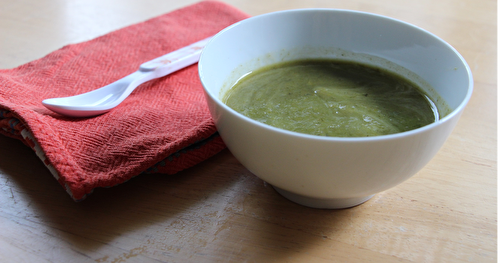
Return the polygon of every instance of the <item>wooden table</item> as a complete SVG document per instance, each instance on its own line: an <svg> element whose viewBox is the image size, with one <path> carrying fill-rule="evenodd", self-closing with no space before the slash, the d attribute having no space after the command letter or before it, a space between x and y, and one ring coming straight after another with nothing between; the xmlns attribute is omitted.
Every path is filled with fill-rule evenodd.
<svg viewBox="0 0 500 263"><path fill-rule="evenodd" d="M252 15L292 8L321 7L362 10L389 16L415 24L439 36L455 47L468 61L475 78L474 94L454 132L434 159L418 174L403 184L379 194L361 206L342 210L319 210L299 206L281 197L270 186L250 173L226 150L207 161L174 176L145 175L113 188L96 190L87 200L77 203L72 201L32 151L17 140L0 136L0 262L279 262L495 262L497 258L497 133L496 0L429 0L411 1L379 0L306 0L289 1L233 0L226 2ZM11 68L41 57L67 44L88 40L111 31L185 6L196 1L152 0L0 0L0 68Z"/></svg>

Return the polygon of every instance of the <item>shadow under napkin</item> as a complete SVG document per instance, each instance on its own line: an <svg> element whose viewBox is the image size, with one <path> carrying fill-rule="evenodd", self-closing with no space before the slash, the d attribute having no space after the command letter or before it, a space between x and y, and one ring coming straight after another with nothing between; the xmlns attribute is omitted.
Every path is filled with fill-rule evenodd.
<svg viewBox="0 0 500 263"><path fill-rule="evenodd" d="M66 46L40 59L10 70L0 70L0 86L5 87L0 92L0 133L20 140L33 148L58 181L75 200L81 200L98 187L110 187L124 182L149 169L154 172L172 174L192 166L214 155L225 147L217 132L208 110L197 71L196 64L165 77L143 84L121 104L110 112L93 118L79 119L60 117L42 108L41 101L46 98L69 96L93 90L115 81L137 70L140 64L215 34L224 28L247 17L244 13L224 3L213 1L204 1L113 32L89 41Z"/></svg>
<svg viewBox="0 0 500 263"><path fill-rule="evenodd" d="M310 250L328 244L333 245L332 250L341 251L350 244L325 242L336 239L336 235L349 225L359 209L333 210L310 209L290 202L275 192L272 187L249 172L226 150L212 157L211 161L201 163L172 176L148 175L135 178L128 183L109 189L98 189L85 202L75 203L68 199L61 198L62 193L49 180L48 174L27 149L16 150L10 159L26 158L25 162L33 166L29 169L10 164L9 159L0 160L0 169L8 176L12 176L13 183L6 185L12 189L12 199L4 201L3 212L16 211L13 215L3 216L24 226L24 237L34 236L34 243L43 238L52 253L43 252L49 262L51 254L56 254L59 260L84 258L104 262L116 262L133 256L137 262L153 261L180 262L186 261L241 262L245 261L258 262L279 261L308 254ZM13 241L15 245L30 246L31 238ZM5 138L0 139L11 147L15 147L19 142ZM0 148L0 155L4 156L9 152L8 148Z"/></svg>

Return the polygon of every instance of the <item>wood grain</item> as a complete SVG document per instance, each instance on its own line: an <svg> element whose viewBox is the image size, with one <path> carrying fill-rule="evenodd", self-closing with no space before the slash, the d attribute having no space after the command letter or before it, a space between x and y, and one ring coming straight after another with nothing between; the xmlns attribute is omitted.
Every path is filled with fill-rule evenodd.
<svg viewBox="0 0 500 263"><path fill-rule="evenodd" d="M313 0L269 1L230 0L226 2L252 15L293 8L317 7L351 9L387 15L419 26L441 37L457 49L469 63L475 79L474 93L455 130L435 158L418 174L403 184L379 194L363 205L343 210L320 210L303 207L283 199L270 186L250 173L226 150L205 162L174 176L156 175L139 176L124 184L108 189L98 189L85 201L76 203L71 200L31 150L15 139L0 137L0 262L497 262L497 40L497 2L492 0L424 1ZM67 44L88 40L111 31L170 11L197 1L113 0L26 0L14 1L0 0L0 68L11 68L41 57Z"/></svg>

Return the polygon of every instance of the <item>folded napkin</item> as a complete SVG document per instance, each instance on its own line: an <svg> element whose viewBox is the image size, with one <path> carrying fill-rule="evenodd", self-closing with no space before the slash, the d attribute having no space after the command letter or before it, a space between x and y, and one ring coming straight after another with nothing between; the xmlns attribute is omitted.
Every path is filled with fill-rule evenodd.
<svg viewBox="0 0 500 263"><path fill-rule="evenodd" d="M57 180L75 200L82 200L96 188L114 186L142 173L156 173L173 174L201 162L225 148L218 134L207 108L196 64L165 77L147 82L139 87L120 105L106 114L89 118L70 118L49 111L40 103L45 98L69 96L93 90L106 85L136 71L140 64L215 34L224 28L249 16L244 13L224 3L212 1L204 1L116 31L86 42L66 46L42 58L13 69L0 70L0 133L20 140L32 147Z"/></svg>

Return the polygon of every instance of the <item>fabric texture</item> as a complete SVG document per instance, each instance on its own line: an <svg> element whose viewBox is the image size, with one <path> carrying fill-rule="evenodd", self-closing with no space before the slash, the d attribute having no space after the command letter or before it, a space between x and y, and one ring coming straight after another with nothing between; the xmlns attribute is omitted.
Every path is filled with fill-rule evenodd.
<svg viewBox="0 0 500 263"><path fill-rule="evenodd" d="M42 99L75 95L102 87L136 71L140 64L213 35L229 25L248 17L248 15L224 3L213 1L204 1L110 33L86 42L68 45L41 58L13 69L0 70L0 133L20 140L32 148L74 200L82 200L96 188L115 186L143 173L154 173L173 174L205 160L225 148L208 110L199 78L196 64L159 79L149 81L141 85L120 105L106 114L88 118L76 118L66 117L50 111L41 104Z"/></svg>

